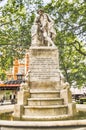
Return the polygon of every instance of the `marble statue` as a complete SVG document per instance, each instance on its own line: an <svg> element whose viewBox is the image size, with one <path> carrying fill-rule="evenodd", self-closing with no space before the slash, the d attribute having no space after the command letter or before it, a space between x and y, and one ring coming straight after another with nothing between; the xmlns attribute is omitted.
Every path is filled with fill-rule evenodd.
<svg viewBox="0 0 86 130"><path fill-rule="evenodd" d="M56 32L54 28L54 22L50 16L46 13L43 13L45 12L41 9L36 12L40 15L39 16L35 18L33 25L31 29L32 43L31 45L34 46L55 46L54 41L56 34Z"/></svg>

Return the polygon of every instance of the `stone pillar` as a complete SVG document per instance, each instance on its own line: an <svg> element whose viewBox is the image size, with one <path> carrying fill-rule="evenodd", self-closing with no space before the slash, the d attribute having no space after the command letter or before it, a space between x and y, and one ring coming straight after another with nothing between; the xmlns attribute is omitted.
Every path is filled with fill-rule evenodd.
<svg viewBox="0 0 86 130"><path fill-rule="evenodd" d="M74 103L69 103L68 106L68 113L70 116L74 116L77 115L76 104Z"/></svg>
<svg viewBox="0 0 86 130"><path fill-rule="evenodd" d="M13 117L16 118L20 119L22 116L24 112L24 110L23 105L17 104L14 105L14 110Z"/></svg>
<svg viewBox="0 0 86 130"><path fill-rule="evenodd" d="M65 89L62 89L60 92L61 99L62 97L64 100L64 102L65 104L72 103L72 96L69 88Z"/></svg>
<svg viewBox="0 0 86 130"><path fill-rule="evenodd" d="M30 92L26 90L22 90L24 91L19 91L18 93L17 100L17 104L22 105L27 105L27 100L30 96Z"/></svg>
<svg viewBox="0 0 86 130"><path fill-rule="evenodd" d="M76 110L76 104L72 102L72 96L71 92L69 88L65 89L62 89L60 92L61 99L62 97L64 100L64 104L67 105L68 105L68 113L71 117L72 116L76 115L77 111Z"/></svg>
<svg viewBox="0 0 86 130"><path fill-rule="evenodd" d="M17 104L14 105L14 111L13 115L15 118L19 118L19 120L22 116L24 112L24 105L27 105L28 103L28 99L30 96L30 92L26 90L21 90L23 91L19 91L17 97Z"/></svg>

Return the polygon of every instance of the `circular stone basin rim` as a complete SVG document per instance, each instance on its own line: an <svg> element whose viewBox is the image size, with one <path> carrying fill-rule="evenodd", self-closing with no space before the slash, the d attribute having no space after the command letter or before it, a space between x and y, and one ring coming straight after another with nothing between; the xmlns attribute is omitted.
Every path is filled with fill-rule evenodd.
<svg viewBox="0 0 86 130"><path fill-rule="evenodd" d="M4 126L15 127L58 127L56 126L60 127L64 127L62 126L66 127L69 126L67 127L72 126L86 126L86 120L71 120L67 121L69 120L61 121L14 121L0 120L0 126Z"/></svg>

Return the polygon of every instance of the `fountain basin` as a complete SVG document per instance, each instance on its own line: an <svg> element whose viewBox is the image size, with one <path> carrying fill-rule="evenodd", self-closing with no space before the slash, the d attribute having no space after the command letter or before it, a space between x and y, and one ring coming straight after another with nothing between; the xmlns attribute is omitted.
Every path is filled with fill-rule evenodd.
<svg viewBox="0 0 86 130"><path fill-rule="evenodd" d="M76 129L77 130L77 128L79 128L78 130L81 128L85 128L85 129L82 130L85 130L86 129L86 124L86 120L74 120L66 121L68 120L64 121L41 121L43 122L39 121L34 121L36 122L32 121L6 121L0 120L0 129L3 130L28 130L26 129L31 130L37 129L38 130L42 129L45 130L48 128L49 129L50 127L50 130L56 130L58 128L61 130L65 130L69 129L67 130L72 130L76 128Z"/></svg>
<svg viewBox="0 0 86 130"><path fill-rule="evenodd" d="M25 120L20 121L16 120L14 122L13 118L9 118L11 119L10 120L4 119L6 120L0 120L0 129L3 130L39 130L43 129L41 130L46 130L47 128L51 130L57 130L58 127L59 129L60 130L83 130L81 129L86 130L86 113L85 111L81 111L81 113L79 113L79 117L78 115L76 119L76 117L73 119L71 118L63 120L51 121L23 121ZM6 114L10 117L10 116L12 113L12 112L11 110L8 114L8 110L7 113L3 113L5 117L6 115ZM79 109L80 111L80 108L78 104ZM4 106L2 107L6 107L8 106ZM81 116L82 114L83 118Z"/></svg>

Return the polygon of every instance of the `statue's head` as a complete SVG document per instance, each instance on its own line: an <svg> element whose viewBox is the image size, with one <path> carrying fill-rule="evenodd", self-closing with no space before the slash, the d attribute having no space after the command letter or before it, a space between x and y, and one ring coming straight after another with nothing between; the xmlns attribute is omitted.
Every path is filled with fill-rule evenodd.
<svg viewBox="0 0 86 130"><path fill-rule="evenodd" d="M38 9L37 13L39 14L43 14L44 12L44 10L42 9Z"/></svg>

